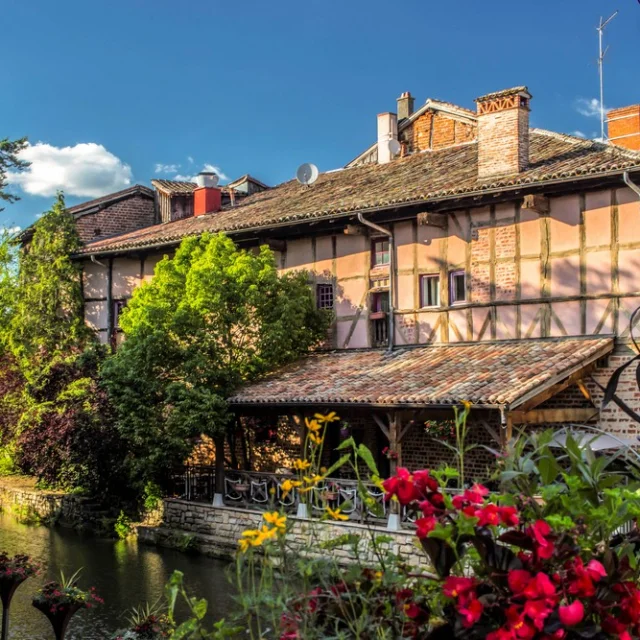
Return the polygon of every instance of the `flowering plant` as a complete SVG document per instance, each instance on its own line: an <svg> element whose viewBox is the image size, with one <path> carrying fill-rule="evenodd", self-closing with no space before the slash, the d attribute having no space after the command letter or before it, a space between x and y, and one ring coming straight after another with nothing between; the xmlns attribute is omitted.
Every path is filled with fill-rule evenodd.
<svg viewBox="0 0 640 640"><path fill-rule="evenodd" d="M399 456L398 457L398 453L394 450L387 446L382 449L382 454L386 456L389 460L397 460Z"/></svg>
<svg viewBox="0 0 640 640"><path fill-rule="evenodd" d="M41 569L41 565L32 561L28 555L18 554L12 557L5 552L0 552L0 580L15 580L22 581L39 573Z"/></svg>
<svg viewBox="0 0 640 640"><path fill-rule="evenodd" d="M568 442L569 461L582 466L582 476L574 476L553 466L546 440L538 441L538 463L543 475L561 476L565 481L549 484L540 501L519 492L493 498L485 487L477 484L454 497L441 490L446 481L442 474L423 470L412 473L403 468L385 482L386 498L419 511L416 534L440 581L440 595L432 601L432 609L442 621L428 637L500 640L536 639L545 640L571 640L579 638L617 638L629 640L640 636L640 584L635 550L640 538L637 533L613 535L612 527L632 521L640 515L640 501L637 493L628 488L608 489L620 479L614 474L600 474L606 467L607 459L594 459L589 466L576 442ZM511 471L503 473L503 479L525 481L538 490L532 474ZM609 522L596 529L589 520L608 517ZM567 517L573 511L582 513L582 517ZM578 491L572 497L569 487Z"/></svg>
<svg viewBox="0 0 640 640"><path fill-rule="evenodd" d="M45 584L35 595L33 599L33 604L39 608L46 609L51 613L61 612L73 608L91 608L96 605L103 604L104 600L96 593L95 587L92 587L87 591L81 589L76 585L80 570L68 578L61 572L60 581L51 581Z"/></svg>

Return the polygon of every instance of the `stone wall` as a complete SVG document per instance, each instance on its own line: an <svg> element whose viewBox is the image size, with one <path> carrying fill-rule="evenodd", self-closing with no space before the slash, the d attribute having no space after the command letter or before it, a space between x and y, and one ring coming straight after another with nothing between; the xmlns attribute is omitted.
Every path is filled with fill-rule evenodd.
<svg viewBox="0 0 640 640"><path fill-rule="evenodd" d="M11 514L20 521L28 523L58 524L75 528L103 530L105 525L104 520L109 514L100 507L93 499L86 497L66 494L62 492L39 490L28 485L33 483L28 480L20 487L13 477L0 482L0 509Z"/></svg>
<svg viewBox="0 0 640 640"><path fill-rule="evenodd" d="M185 546L214 557L233 557L237 548L237 542L243 531L263 525L262 514L256 511L226 507L217 507L175 499L166 499L164 503L164 509L161 525L155 527L143 525L138 528L138 537L142 542L180 548ZM324 541L333 540L344 534L352 533L361 534L365 540L372 535L389 535L393 541L384 544L393 552L400 554L413 564L424 564L424 554L415 547L415 534L410 531L389 532L386 528L347 522L321 522L289 516L293 525L287 536L289 552L313 554L315 549L320 553L320 544ZM332 556L340 562L348 563L352 558L347 547L331 551Z"/></svg>

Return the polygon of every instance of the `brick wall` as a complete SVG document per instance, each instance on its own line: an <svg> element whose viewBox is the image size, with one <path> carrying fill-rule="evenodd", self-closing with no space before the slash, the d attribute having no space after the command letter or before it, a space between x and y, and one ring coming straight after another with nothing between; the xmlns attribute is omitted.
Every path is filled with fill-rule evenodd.
<svg viewBox="0 0 640 640"><path fill-rule="evenodd" d="M481 114L478 118L478 174L480 178L508 175L519 173L527 166L529 155L529 123L528 110L524 108L511 108L505 110Z"/></svg>
<svg viewBox="0 0 640 640"><path fill-rule="evenodd" d="M454 453L439 441L438 437L432 436L423 425L415 425L405 437L402 447L402 464L412 471L427 468L431 469L439 467L445 464L454 465ZM470 417L468 445L474 444L479 445L467 454L465 461L465 468L467 480L482 480L488 478L495 466L495 456L482 445L496 449L500 446L480 423ZM499 416L489 416L487 421L497 435L501 432ZM450 442L455 445L455 440Z"/></svg>
<svg viewBox="0 0 640 640"><path fill-rule="evenodd" d="M475 139L476 135L476 123L467 123L438 112L428 111L416 119L412 125L401 133L400 139L406 143L410 152L418 152L430 149L439 149Z"/></svg>
<svg viewBox="0 0 640 640"><path fill-rule="evenodd" d="M620 409L615 403L611 402L605 409L601 411L599 427L620 437L627 438L636 438L640 433L640 424L635 422ZM623 371L618 386L617 394L635 413L640 413L640 391L636 377L637 366L632 364ZM591 377L605 388L614 371L620 366L631 359L635 354L631 348L625 345L620 345L601 367L597 368ZM592 381L587 381L587 385L598 407L603 399L603 391Z"/></svg>
<svg viewBox="0 0 640 640"><path fill-rule="evenodd" d="M609 111L608 116L608 135L611 142L617 145L628 149L640 151L640 104Z"/></svg>
<svg viewBox="0 0 640 640"><path fill-rule="evenodd" d="M112 236L126 233L155 224L155 207L153 199L140 195L133 195L127 198L117 201L94 213L83 215L77 218L76 225L82 242L89 242Z"/></svg>

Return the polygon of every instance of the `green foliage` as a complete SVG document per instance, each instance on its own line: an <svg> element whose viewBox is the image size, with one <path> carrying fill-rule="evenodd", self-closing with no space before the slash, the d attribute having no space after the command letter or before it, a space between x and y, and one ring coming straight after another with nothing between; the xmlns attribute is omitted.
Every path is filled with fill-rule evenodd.
<svg viewBox="0 0 640 640"><path fill-rule="evenodd" d="M19 199L18 197L13 194L6 192L7 180L7 174L9 170L20 171L29 166L29 163L19 158L19 153L27 147L27 139L23 138L12 141L7 138L0 139L0 201L11 203ZM0 212L4 209L0 207Z"/></svg>
<svg viewBox="0 0 640 640"><path fill-rule="evenodd" d="M274 368L294 360L326 336L328 315L317 310L304 272L278 276L272 253L266 246L255 253L238 249L226 235L205 235L185 239L172 259L166 257L157 265L154 279L136 290L120 321L127 340L103 368L105 383L117 409L119 429L128 442L132 476L142 483L152 480L159 483L171 467L188 456L193 438L203 434L215 437L225 433L231 420L225 400L243 383L253 380Z"/></svg>
<svg viewBox="0 0 640 640"><path fill-rule="evenodd" d="M162 499L162 494L161 489L155 482L147 482L144 488L143 497L143 503L146 511L155 511L159 506Z"/></svg>
<svg viewBox="0 0 640 640"><path fill-rule="evenodd" d="M34 226L31 242L20 252L18 277L11 320L8 326L8 343L14 355L18 360L27 378L31 378L42 367L42 362L83 348L91 342L91 333L85 323L81 287L80 266L71 260L71 256L81 245L72 215L66 211L63 195L59 194L51 210L43 215Z"/></svg>
<svg viewBox="0 0 640 640"><path fill-rule="evenodd" d="M121 510L118 516L114 525L114 529L119 539L123 540L130 536L132 532L132 523L130 518Z"/></svg>

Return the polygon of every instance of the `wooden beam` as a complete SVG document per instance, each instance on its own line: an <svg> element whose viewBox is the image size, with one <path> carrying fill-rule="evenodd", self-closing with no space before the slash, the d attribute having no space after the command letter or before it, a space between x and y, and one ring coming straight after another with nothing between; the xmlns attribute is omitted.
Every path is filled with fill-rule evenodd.
<svg viewBox="0 0 640 640"><path fill-rule="evenodd" d="M384 423L383 421L377 414L373 413L372 416L374 420L379 427L382 431L386 438L391 442L391 440L390 433L388 428Z"/></svg>
<svg viewBox="0 0 640 640"><path fill-rule="evenodd" d="M536 407L550 398L556 395L565 389L583 379L592 371L595 369L596 363L595 358L592 362L579 369L569 376L548 388L540 393L529 398L519 406L515 407L518 411L526 412Z"/></svg>
<svg viewBox="0 0 640 640"><path fill-rule="evenodd" d="M549 198L543 195L533 194L529 194L524 197L522 207L523 210L530 210L542 215L547 215L550 211L550 202Z"/></svg>
<svg viewBox="0 0 640 640"><path fill-rule="evenodd" d="M508 418L515 424L536 424L573 422L578 423L588 422L599 416L599 410L595 408L558 408L554 409L540 409L528 411L514 411L509 413Z"/></svg>
<svg viewBox="0 0 640 640"><path fill-rule="evenodd" d="M486 420L482 419L478 420L479 424L485 429L496 443L502 445L502 435L497 432L493 428Z"/></svg>
<svg viewBox="0 0 640 640"><path fill-rule="evenodd" d="M444 229L447 227L447 218L446 214L442 214L430 212L423 212L418 214L417 219L419 225L424 226L433 226L438 227Z"/></svg>
<svg viewBox="0 0 640 640"><path fill-rule="evenodd" d="M366 234L365 228L361 225L347 224L344 229L344 235L350 235L361 236Z"/></svg>

